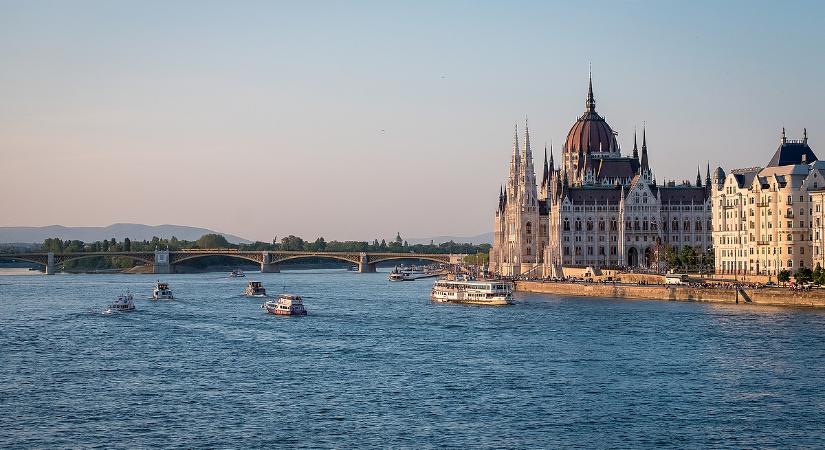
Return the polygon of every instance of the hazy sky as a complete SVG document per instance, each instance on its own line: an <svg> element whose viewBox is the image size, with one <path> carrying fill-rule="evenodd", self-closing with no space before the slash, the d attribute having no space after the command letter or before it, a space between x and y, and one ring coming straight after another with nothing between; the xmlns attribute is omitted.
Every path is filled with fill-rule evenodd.
<svg viewBox="0 0 825 450"><path fill-rule="evenodd" d="M631 152L633 128L646 121L651 164L658 179L695 179L696 164L729 167L764 165L776 148L782 125L794 139L807 127L814 152L825 153L825 2L510 2L149 2L0 1L0 226L61 224L76 226L130 222L202 226L264 241L289 234L342 239L390 238L398 231L410 238L447 234L472 235L490 231L499 188L507 176L514 123L528 115L537 168L545 141L554 143L557 155L569 128L584 109L588 64L592 62L597 109L617 132L624 153Z"/></svg>

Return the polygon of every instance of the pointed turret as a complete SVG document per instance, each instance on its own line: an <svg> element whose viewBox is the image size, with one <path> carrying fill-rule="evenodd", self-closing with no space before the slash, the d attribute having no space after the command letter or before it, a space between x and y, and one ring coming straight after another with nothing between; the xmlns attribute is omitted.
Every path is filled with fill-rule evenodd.
<svg viewBox="0 0 825 450"><path fill-rule="evenodd" d="M514 128L513 145L513 151L510 166L510 170L507 187L510 189L510 195L514 195L517 191L516 187L519 182L519 177L521 170L521 158L518 139L517 128L516 124Z"/></svg>
<svg viewBox="0 0 825 450"><path fill-rule="evenodd" d="M702 185L702 181L700 171L700 169L698 165L697 167L696 186L699 187L703 186Z"/></svg>
<svg viewBox="0 0 825 450"><path fill-rule="evenodd" d="M639 159L638 149L637 142L637 134L635 128L634 129L634 139L633 154L633 158L637 160Z"/></svg>
<svg viewBox="0 0 825 450"><path fill-rule="evenodd" d="M546 185L548 180L549 172L547 154L547 147L545 143L544 154L544 158L543 173L541 185L543 187L547 186Z"/></svg>
<svg viewBox="0 0 825 450"><path fill-rule="evenodd" d="M785 129L786 128L782 127L781 138L781 144L785 144L786 142L786 134Z"/></svg>
<svg viewBox="0 0 825 450"><path fill-rule="evenodd" d="M705 186L709 188L711 183L711 178L709 166L709 161L707 164L707 169L705 181Z"/></svg>
<svg viewBox="0 0 825 450"><path fill-rule="evenodd" d="M550 161L549 159L550 170L554 172L555 168L553 156L553 151L552 142L551 140L550 155Z"/></svg>
<svg viewBox="0 0 825 450"><path fill-rule="evenodd" d="M807 134L807 129L805 128L803 128L803 144L807 144L808 137Z"/></svg>
<svg viewBox="0 0 825 450"><path fill-rule="evenodd" d="M641 157L640 170L643 174L651 169L649 169L648 154L646 142L646 125L643 129L643 139Z"/></svg>
<svg viewBox="0 0 825 450"><path fill-rule="evenodd" d="M530 142L529 127L527 119L525 117L525 131L523 151L521 157L521 170L519 178L520 182L519 189L519 194L521 198L520 202L522 206L535 206L535 202L538 196L535 172L533 164L533 159Z"/></svg>

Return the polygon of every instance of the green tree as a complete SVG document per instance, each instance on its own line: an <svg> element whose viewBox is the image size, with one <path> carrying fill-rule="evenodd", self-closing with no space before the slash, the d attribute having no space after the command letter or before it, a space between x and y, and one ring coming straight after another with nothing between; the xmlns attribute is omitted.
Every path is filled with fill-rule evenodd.
<svg viewBox="0 0 825 450"><path fill-rule="evenodd" d="M787 269L783 269L778 273L777 278L778 281L784 284L790 281L791 273Z"/></svg>
<svg viewBox="0 0 825 450"><path fill-rule="evenodd" d="M196 247L203 249L215 249L220 248L222 249L231 248L231 244L228 242L224 236L219 234L210 233L202 236L196 241Z"/></svg>
<svg viewBox="0 0 825 450"><path fill-rule="evenodd" d="M281 239L281 250L290 251L303 251L304 249L305 243L303 239L294 235L290 235Z"/></svg>
<svg viewBox="0 0 825 450"><path fill-rule="evenodd" d="M131 242L130 238L126 237L124 240L123 245L124 251L128 252L131 251Z"/></svg>
<svg viewBox="0 0 825 450"><path fill-rule="evenodd" d="M794 278L796 283L800 284L812 282L813 278L813 273L810 269L806 267L802 267L797 270L794 274Z"/></svg>
<svg viewBox="0 0 825 450"><path fill-rule="evenodd" d="M668 265L671 269L678 269L680 262L679 254L674 247L670 246L665 246L665 260L667 261Z"/></svg>

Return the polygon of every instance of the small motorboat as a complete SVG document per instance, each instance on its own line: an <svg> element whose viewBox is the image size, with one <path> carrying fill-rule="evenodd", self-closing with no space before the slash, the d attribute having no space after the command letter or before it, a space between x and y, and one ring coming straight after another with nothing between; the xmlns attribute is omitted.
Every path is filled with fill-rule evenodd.
<svg viewBox="0 0 825 450"><path fill-rule="evenodd" d="M136 309L133 300L133 296L130 294L120 294L114 302L110 304L104 312L106 313L119 312L132 311Z"/></svg>
<svg viewBox="0 0 825 450"><path fill-rule="evenodd" d="M245 277L245 275L241 269L235 269L230 272L229 277L232 278Z"/></svg>
<svg viewBox="0 0 825 450"><path fill-rule="evenodd" d="M249 281L243 294L248 297L266 297L266 291L261 282L257 281Z"/></svg>
<svg viewBox="0 0 825 450"><path fill-rule="evenodd" d="M152 300L171 300L175 298L167 283L160 282L158 281L152 295Z"/></svg>
<svg viewBox="0 0 825 450"><path fill-rule="evenodd" d="M307 312L303 305L301 296L290 294L280 294L277 299L268 301L260 306L269 314L280 315L287 315L302 316L307 315Z"/></svg>

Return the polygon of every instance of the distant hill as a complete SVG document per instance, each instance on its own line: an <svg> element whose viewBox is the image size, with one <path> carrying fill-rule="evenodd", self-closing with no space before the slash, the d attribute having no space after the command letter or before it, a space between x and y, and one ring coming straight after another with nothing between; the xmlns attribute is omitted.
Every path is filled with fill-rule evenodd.
<svg viewBox="0 0 825 450"><path fill-rule="evenodd" d="M488 244L492 244L493 238L493 232L490 232L479 235L466 237L454 236L437 236L429 238L419 238L407 239L408 243L413 245L418 244L428 244L432 241L436 244L452 241L458 243L468 243L477 245L486 243Z"/></svg>
<svg viewBox="0 0 825 450"><path fill-rule="evenodd" d="M65 240L80 240L86 242L91 242L114 238L119 241L127 237L137 241L150 240L155 236L168 239L174 236L182 240L196 240L205 234L213 233L222 234L230 243L250 243L251 241L232 235L202 228L176 225L160 225L154 226L139 224L118 223L105 227L68 227L57 225L38 227L0 227L0 243L40 243L48 238L59 238Z"/></svg>

